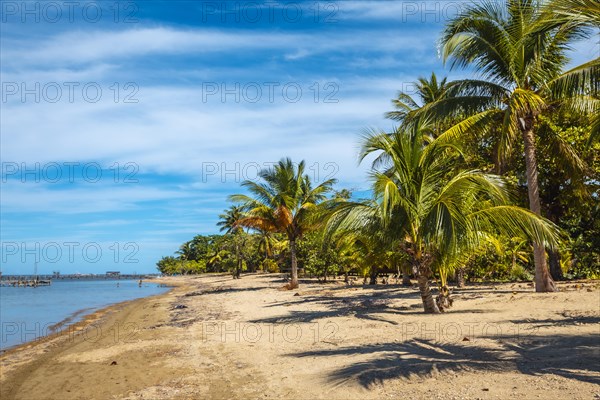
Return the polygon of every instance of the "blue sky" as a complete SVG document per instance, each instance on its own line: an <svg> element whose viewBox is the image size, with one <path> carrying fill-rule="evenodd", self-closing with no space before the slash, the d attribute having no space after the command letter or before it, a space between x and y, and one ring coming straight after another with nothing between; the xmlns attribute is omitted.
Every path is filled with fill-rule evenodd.
<svg viewBox="0 0 600 400"><path fill-rule="evenodd" d="M414 79L434 72L454 78L469 76L468 71L448 71L438 58L436 45L443 23L467 3L461 1L429 2L385 1L292 2L152 1L60 2L2 1L0 78L2 82L1 129L2 188L0 193L2 257L0 267L5 274L31 273L37 260L40 273L101 273L109 269L125 272L154 272L157 259L173 253L181 243L197 234L216 233L217 214L228 206L226 196L240 191L239 182L256 177L256 170L287 156L306 160L315 181L336 177L339 185L364 194L368 189L365 166L356 165L357 138L363 128L373 126L389 129L393 124L382 117L398 90L410 91ZM597 57L597 48L589 42L578 44L573 63Z"/></svg>

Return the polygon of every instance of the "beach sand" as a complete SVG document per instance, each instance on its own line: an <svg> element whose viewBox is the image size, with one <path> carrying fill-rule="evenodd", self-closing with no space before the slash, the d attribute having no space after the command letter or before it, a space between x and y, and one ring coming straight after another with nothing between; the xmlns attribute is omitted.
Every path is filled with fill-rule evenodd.
<svg viewBox="0 0 600 400"><path fill-rule="evenodd" d="M177 286L166 294L119 304L88 316L86 320L52 337L9 351L0 357L0 399L269 399L372 399L395 398L424 399L504 399L509 398L600 399L600 285L596 282L559 284L562 292L536 295L528 284L471 285L454 293L454 308L442 315L423 315L418 290L395 285L347 286L340 281L324 284L303 281L299 290L283 291L282 275L247 275L236 281L224 274L198 277L163 278L160 282Z"/></svg>

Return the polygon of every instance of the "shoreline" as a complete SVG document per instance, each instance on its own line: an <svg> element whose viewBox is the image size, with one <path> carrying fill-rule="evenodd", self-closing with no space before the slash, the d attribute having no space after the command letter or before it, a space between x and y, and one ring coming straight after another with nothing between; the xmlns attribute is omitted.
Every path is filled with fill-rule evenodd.
<svg viewBox="0 0 600 400"><path fill-rule="evenodd" d="M96 308L92 307L80 309L72 313L67 317L60 321L52 325L48 326L47 331L48 333L25 342L13 345L0 349L0 356L17 349L21 347L25 347L28 345L33 345L36 343L40 343L47 339L50 339L62 335L64 329L68 329L85 320L86 316L91 315L105 308L108 308L118 303L110 304L103 307Z"/></svg>
<svg viewBox="0 0 600 400"><path fill-rule="evenodd" d="M74 340L76 335L80 335L85 330L96 324L101 325L105 323L107 318L112 314L119 311L128 306L132 307L149 299L154 299L166 296L182 285L174 284L166 284L158 279L148 279L147 283L155 283L163 285L169 289L163 293L153 294L139 298L127 300L98 307L83 308L72 313L64 319L52 325L48 329L52 330L48 334L38 337L29 341L8 347L0 350L0 367L6 358L25 351L35 351L39 346L58 345L69 339ZM0 378L4 372L4 368L0 373Z"/></svg>
<svg viewBox="0 0 600 400"><path fill-rule="evenodd" d="M0 398L5 399L23 398L27 399L40 398L54 399L59 398L97 398L91 394L87 396L77 395L73 397L62 395L47 396L39 394L31 396L20 397L16 394L22 387L31 371L39 371L43 373L52 359L64 353L80 347L93 347L102 342L107 342L111 345L128 342L132 338L130 332L124 332L118 338L113 328L126 327L129 323L137 324L139 318L130 318L131 314L154 307L158 304L163 303L163 308L167 308L170 304L169 299L176 296L179 291L185 288L186 282L166 282L159 279L150 283L165 284L169 289L163 293L155 294L140 298L115 303L95 310L82 316L80 320L59 331L28 342L6 349L0 356Z"/></svg>
<svg viewBox="0 0 600 400"><path fill-rule="evenodd" d="M177 286L171 285L167 285L158 278L146 279L146 283L155 283L170 289L163 293L153 294L142 297L94 307L81 308L73 312L63 319L47 327L45 332L47 333L25 342L9 346L5 348L0 348L0 363L3 356L23 348L29 348L57 338L63 335L69 336L75 334L102 317L106 313L111 312L111 308L151 297L164 295L168 293Z"/></svg>

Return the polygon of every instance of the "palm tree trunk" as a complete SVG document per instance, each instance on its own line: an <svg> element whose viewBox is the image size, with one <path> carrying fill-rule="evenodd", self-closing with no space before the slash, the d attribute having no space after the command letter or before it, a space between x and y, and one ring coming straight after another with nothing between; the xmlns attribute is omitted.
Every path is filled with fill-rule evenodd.
<svg viewBox="0 0 600 400"><path fill-rule="evenodd" d="M457 287L460 288L464 288L465 286L465 272L464 267L461 267L457 269L456 275Z"/></svg>
<svg viewBox="0 0 600 400"><path fill-rule="evenodd" d="M524 123L526 127L523 131L526 172L530 210L536 214L541 216L541 208L539 192L537 164L535 152L535 143L533 130L531 126L533 121L527 121ZM543 245L538 243L533 243L534 251L535 275L535 286L536 292L553 292L557 290L548 270L546 259L545 249Z"/></svg>
<svg viewBox="0 0 600 400"><path fill-rule="evenodd" d="M560 265L560 255L558 251L554 250L549 251L548 257L549 265L550 272L553 280L558 281L563 281L564 277L562 269Z"/></svg>
<svg viewBox="0 0 600 400"><path fill-rule="evenodd" d="M240 278L241 270L241 260L240 253L239 244L236 244L236 269L235 273L234 278L238 279Z"/></svg>
<svg viewBox="0 0 600 400"><path fill-rule="evenodd" d="M327 282L328 269L328 265L326 263L326 267L324 269L323 278L323 282Z"/></svg>
<svg viewBox="0 0 600 400"><path fill-rule="evenodd" d="M265 258L263 264L263 272L266 273L267 271L267 261L269 257L269 253L267 248L265 248Z"/></svg>
<svg viewBox="0 0 600 400"><path fill-rule="evenodd" d="M429 286L429 281L428 277L422 274L419 274L418 279L418 284L423 304L425 313L441 313L434 299Z"/></svg>
<svg viewBox="0 0 600 400"><path fill-rule="evenodd" d="M298 279L297 260L296 255L296 245L295 240L290 240L291 265L291 280L289 284L289 288L292 289L296 288L299 286Z"/></svg>

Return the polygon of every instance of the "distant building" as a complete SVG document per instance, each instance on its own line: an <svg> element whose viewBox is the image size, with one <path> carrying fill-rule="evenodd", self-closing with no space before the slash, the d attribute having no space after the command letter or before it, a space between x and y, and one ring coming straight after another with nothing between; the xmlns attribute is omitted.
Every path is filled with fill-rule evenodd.
<svg viewBox="0 0 600 400"><path fill-rule="evenodd" d="M107 277L119 277L121 275L120 272L121 271L107 271L106 274Z"/></svg>

